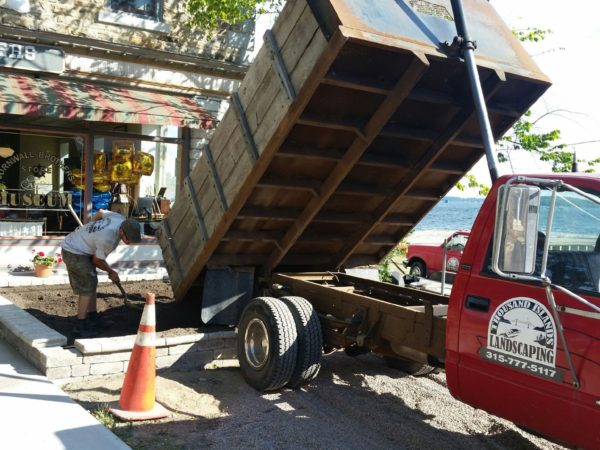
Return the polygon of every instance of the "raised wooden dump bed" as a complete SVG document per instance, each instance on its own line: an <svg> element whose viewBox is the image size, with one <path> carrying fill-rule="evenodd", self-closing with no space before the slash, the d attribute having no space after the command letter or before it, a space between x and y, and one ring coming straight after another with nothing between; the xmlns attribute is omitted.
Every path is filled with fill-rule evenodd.
<svg viewBox="0 0 600 450"><path fill-rule="evenodd" d="M323 1L289 0L247 74L199 163L195 166L163 226L160 243L176 298L182 299L194 284L201 283L204 269L210 266L252 266L260 273L332 270L339 267L376 263L394 247L483 154L479 128L464 63L441 44L452 41L456 31L449 0L335 0ZM501 136L545 91L550 84L486 0L463 0L471 33L477 41L476 59L495 137Z"/></svg>

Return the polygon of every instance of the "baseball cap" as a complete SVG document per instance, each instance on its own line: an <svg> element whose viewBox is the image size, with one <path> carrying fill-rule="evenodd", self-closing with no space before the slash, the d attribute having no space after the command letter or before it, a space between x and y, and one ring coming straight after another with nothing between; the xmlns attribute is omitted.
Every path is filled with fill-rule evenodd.
<svg viewBox="0 0 600 450"><path fill-rule="evenodd" d="M141 240L141 230L139 222L133 219L128 219L123 222L121 226L126 236L128 241L132 243L139 243Z"/></svg>

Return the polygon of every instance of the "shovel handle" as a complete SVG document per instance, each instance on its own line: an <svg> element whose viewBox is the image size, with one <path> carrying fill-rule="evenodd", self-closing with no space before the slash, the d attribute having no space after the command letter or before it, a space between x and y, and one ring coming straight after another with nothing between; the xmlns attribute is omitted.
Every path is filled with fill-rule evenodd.
<svg viewBox="0 0 600 450"><path fill-rule="evenodd" d="M124 298L124 303L126 304L128 303L128 299L127 294L121 284L117 282L116 285L120 291Z"/></svg>

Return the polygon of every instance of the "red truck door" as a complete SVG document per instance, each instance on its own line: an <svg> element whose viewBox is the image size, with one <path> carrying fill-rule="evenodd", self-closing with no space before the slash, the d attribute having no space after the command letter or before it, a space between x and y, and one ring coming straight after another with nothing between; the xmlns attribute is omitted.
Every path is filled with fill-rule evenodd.
<svg viewBox="0 0 600 450"><path fill-rule="evenodd" d="M460 261L470 233L464 231L460 231L453 234L448 240L446 246L446 270L454 272L458 270ZM441 263L442 265L443 256L440 260L440 271L442 268Z"/></svg>
<svg viewBox="0 0 600 450"><path fill-rule="evenodd" d="M449 388L455 396L466 402L558 440L586 448L600 448L600 313L555 288L551 290L560 311L556 321L542 282L510 280L494 274L491 269L491 245L495 215L488 206L487 216L477 220L470 239L477 237L478 245L471 245L464 256L450 302L460 302L459 312L448 314L448 347L447 373ZM541 196L538 249L535 253L535 271L539 275L545 235L549 236L548 274L554 284L560 285L600 308L600 205L572 192L559 192L551 232L545 229L550 197L549 191L543 189ZM561 324L564 331L565 346L560 335ZM596 177L594 193L598 195L598 181Z"/></svg>

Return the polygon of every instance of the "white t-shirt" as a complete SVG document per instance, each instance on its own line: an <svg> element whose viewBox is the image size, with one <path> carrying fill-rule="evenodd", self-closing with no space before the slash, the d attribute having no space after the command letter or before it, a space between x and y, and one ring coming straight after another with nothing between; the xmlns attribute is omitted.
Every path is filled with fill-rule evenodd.
<svg viewBox="0 0 600 450"><path fill-rule="evenodd" d="M115 212L107 211L103 211L103 218L99 220L91 222L78 228L67 236L61 245L63 249L71 253L81 255L95 255L97 258L105 260L110 253L116 248L120 240L119 229L125 217Z"/></svg>

